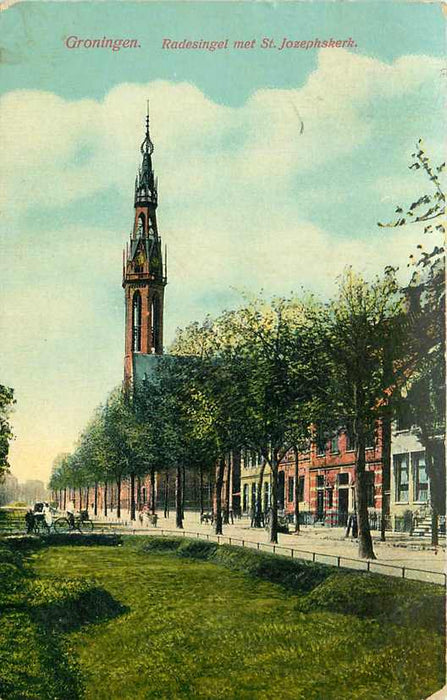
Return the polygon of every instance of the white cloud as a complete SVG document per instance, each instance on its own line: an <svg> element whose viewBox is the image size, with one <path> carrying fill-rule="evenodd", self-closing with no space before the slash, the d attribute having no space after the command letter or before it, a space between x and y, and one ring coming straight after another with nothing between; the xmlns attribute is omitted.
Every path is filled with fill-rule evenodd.
<svg viewBox="0 0 447 700"><path fill-rule="evenodd" d="M303 285L325 294L332 292L335 277L349 263L371 275L388 263L403 264L418 240L418 232L391 229L367 231L361 219L356 237L335 236L329 219L322 223L303 211L303 204L330 205L334 222L350 208L360 172L373 200L398 204L415 191L414 178L399 176L407 161L400 144L412 146L424 122L434 144L439 120L437 100L441 62L428 57L404 57L391 64L343 51L320 51L316 68L302 87L288 90L260 89L238 109L216 104L191 84L156 81L147 85L119 84L100 102L92 100L67 101L50 93L20 90L6 94L0 101L1 162L0 186L3 227L3 315L1 319L6 361L5 379L17 387L19 404L15 422L21 437L13 448L14 463L25 471L30 466L37 446L42 445L36 470L45 471L51 452L67 449L94 406L121 376L123 332L120 281L120 244L128 233L112 226L92 227L82 205L78 206L79 220L53 222L50 210L106 191L129 202L129 220L132 214L132 190L143 128L142 111L148 94L151 100L151 131L155 143L154 164L160 179L159 226L170 250L166 325L167 333L208 311L217 311L236 297L232 289L286 293ZM380 139L388 139L381 172L375 174L357 154L362 147L380 148ZM47 209L48 227L34 230L33 218L43 205ZM416 102L418 115L400 113L403 99ZM21 225L27 208L27 228Z"/></svg>
<svg viewBox="0 0 447 700"><path fill-rule="evenodd" d="M371 136L375 119L381 118L375 107L377 100L393 100L406 94L417 94L423 84L439 84L442 61L427 57L402 57L392 65L345 51L321 50L315 70L301 88L286 90L269 89L259 90L241 108L230 108L211 102L193 84L156 81L146 85L121 84L113 89L101 103L92 100L66 101L50 93L22 90L10 92L0 102L0 131L2 135L2 183L6 204L16 201L25 194L29 206L50 201L60 205L114 185L127 193L135 169L137 140L141 133L141 110L148 94L154 107L152 120L158 170L162 173L164 191L171 202L192 196L210 199L223 184L235 191L247 185L274 192L286 185L291 175L318 167L343 154L349 153ZM300 134L302 120L305 130Z"/></svg>

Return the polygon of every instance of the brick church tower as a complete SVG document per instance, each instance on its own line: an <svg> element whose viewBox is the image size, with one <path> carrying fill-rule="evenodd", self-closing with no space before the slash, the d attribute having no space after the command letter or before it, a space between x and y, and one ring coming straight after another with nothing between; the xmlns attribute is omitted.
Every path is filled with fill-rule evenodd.
<svg viewBox="0 0 447 700"><path fill-rule="evenodd" d="M164 289L167 283L166 249L163 262L162 244L158 232L156 212L158 200L157 183L152 164L152 156L154 149L149 130L149 109L147 110L145 138L141 146L142 162L135 181L134 218L129 242L123 252L123 286L125 293L125 347L124 378L126 384L134 380L136 360L148 355L161 355L163 351L163 329Z"/></svg>

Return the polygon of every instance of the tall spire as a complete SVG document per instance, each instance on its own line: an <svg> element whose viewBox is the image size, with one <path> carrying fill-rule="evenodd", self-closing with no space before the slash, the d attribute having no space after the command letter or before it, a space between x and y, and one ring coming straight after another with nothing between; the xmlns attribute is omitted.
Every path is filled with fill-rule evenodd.
<svg viewBox="0 0 447 700"><path fill-rule="evenodd" d="M154 146L150 137L149 101L148 99L147 104L146 126L145 137L141 145L140 150L143 157L141 168L139 172L135 188L135 204L151 203L156 205L157 201L156 183L153 170L151 157L154 150Z"/></svg>
<svg viewBox="0 0 447 700"><path fill-rule="evenodd" d="M152 155L154 150L154 146L150 138L149 123L149 100L147 100L146 130L145 138L141 146L141 152L143 156L143 164L144 162L144 154Z"/></svg>

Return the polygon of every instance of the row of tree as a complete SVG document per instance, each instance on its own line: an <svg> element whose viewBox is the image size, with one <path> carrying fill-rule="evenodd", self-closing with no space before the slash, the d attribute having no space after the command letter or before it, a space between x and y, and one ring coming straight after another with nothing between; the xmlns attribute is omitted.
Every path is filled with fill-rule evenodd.
<svg viewBox="0 0 447 700"><path fill-rule="evenodd" d="M182 527L182 470L215 471L215 500L216 532L222 532L221 499L227 456L246 448L258 452L271 471L271 498L270 541L277 542L278 469L287 451L293 448L298 476L298 454L314 435L316 425L329 431L349 424L356 446L355 496L359 530L359 555L373 559L374 555L368 520L365 462L366 437L382 422L384 438L384 488L389 488L391 423L401 409L403 396L413 412L427 456L427 471L432 484L433 531L437 533L437 516L442 510L443 481L445 477L443 444L445 335L444 330L444 250L438 247L413 259L416 269L407 287L399 287L394 268L387 268L382 276L369 283L349 268L339 280L336 298L325 304L310 296L247 301L244 306L179 330L168 355L159 361L151 377L134 387L115 390L84 431L74 452L55 463L50 485L53 490L116 483L118 494L118 514L122 479L130 480L131 517L135 518L135 478L150 473L153 485L156 472L176 473L176 526ZM442 168L433 170L419 143L414 162L427 173L436 193L422 197L408 208L414 220L432 222L442 216L444 203L438 175ZM401 216L393 225L406 224Z"/></svg>

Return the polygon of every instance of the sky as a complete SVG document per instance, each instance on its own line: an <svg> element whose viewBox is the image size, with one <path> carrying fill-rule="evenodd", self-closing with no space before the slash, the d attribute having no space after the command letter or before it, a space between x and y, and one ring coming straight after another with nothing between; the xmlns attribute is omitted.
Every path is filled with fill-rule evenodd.
<svg viewBox="0 0 447 700"><path fill-rule="evenodd" d="M9 456L16 477L47 479L56 454L69 451L94 410L123 378L124 300L121 284L122 251L133 223L133 188L143 135L147 98L150 102L154 168L159 178L158 226L163 242L168 245L168 284L165 300L165 345L172 341L176 328L239 304L244 293L286 294L304 287L324 297L334 293L336 278L348 264L370 277L391 263L403 269L421 234L416 228L379 229L376 222L392 220L396 205L410 203L427 189L423 177L407 168L419 137L435 160L441 162L445 73L442 11L437 4L374 2L38 2L15 3L0 13L0 149L3 157L0 175L0 333L3 360L0 383L14 387L17 403L11 419L16 437ZM66 37L137 39L138 47L118 50L65 47ZM228 40L228 49L219 51L162 49L164 40ZM279 49L284 40L354 40L350 48ZM254 48L232 49L234 40L253 41ZM262 38L274 41L273 48L261 49Z"/></svg>

